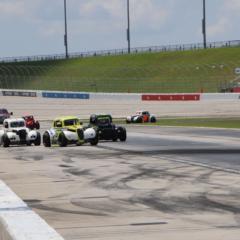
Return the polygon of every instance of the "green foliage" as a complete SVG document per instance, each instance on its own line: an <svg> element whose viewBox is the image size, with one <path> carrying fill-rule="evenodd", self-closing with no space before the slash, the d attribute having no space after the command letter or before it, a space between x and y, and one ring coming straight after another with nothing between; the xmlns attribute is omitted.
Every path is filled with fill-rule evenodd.
<svg viewBox="0 0 240 240"><path fill-rule="evenodd" d="M36 89L45 90L87 91L94 92L192 92L217 92L229 82L235 78L234 69L240 66L240 62L239 58L240 52L240 48L224 48L201 50L170 52L133 54L127 55L80 58L76 59L34 62L4 64L0 64L0 88L7 88Z"/></svg>

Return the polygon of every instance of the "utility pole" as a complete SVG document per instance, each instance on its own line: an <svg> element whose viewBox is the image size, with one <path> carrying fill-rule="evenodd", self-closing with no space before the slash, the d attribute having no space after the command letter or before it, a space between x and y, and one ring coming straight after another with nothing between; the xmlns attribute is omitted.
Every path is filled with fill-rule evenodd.
<svg viewBox="0 0 240 240"><path fill-rule="evenodd" d="M130 55L131 51L131 44L130 29L130 11L129 0L127 0L127 18L128 22L127 33L128 49L128 52Z"/></svg>
<svg viewBox="0 0 240 240"><path fill-rule="evenodd" d="M203 16L202 25L203 41L204 49L208 48L207 47L206 32L206 0L203 0Z"/></svg>
<svg viewBox="0 0 240 240"><path fill-rule="evenodd" d="M64 11L65 25L65 31L64 40L64 44L66 52L66 59L70 58L69 57L68 52L68 43L67 28L67 13L66 0L64 0Z"/></svg>

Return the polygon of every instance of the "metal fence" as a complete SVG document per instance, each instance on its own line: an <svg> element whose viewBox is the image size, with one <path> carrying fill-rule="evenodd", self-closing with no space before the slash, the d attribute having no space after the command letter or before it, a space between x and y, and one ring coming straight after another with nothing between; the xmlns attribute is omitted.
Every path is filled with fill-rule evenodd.
<svg viewBox="0 0 240 240"><path fill-rule="evenodd" d="M185 44L169 45L159 46L141 47L133 48L131 49L131 53L135 54L139 53L152 52L158 52L177 51L181 51L194 50L203 49L204 47L203 43L194 43L190 44ZM12 57L0 58L0 62L4 63L19 62L43 61L50 60L58 60L65 59L65 54L57 54L53 55L38 55L34 56L16 57ZM129 49L126 48L122 49L118 49L108 50L96 51L80 52L70 53L69 56L70 59L78 58L93 57L99 56L118 55L128 54L128 50ZM234 47L240 47L240 40L232 40L230 41L225 41L213 42L207 43L207 48L211 48Z"/></svg>

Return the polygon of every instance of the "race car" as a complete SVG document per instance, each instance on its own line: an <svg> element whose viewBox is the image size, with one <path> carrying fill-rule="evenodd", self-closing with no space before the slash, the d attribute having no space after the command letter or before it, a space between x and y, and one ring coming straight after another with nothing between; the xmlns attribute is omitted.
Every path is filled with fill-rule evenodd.
<svg viewBox="0 0 240 240"><path fill-rule="evenodd" d="M154 123L157 121L156 116L151 114L147 111L137 111L135 115L131 116L128 116L126 119L126 123L145 123L149 122Z"/></svg>
<svg viewBox="0 0 240 240"><path fill-rule="evenodd" d="M34 129L40 129L40 125L39 121L35 120L33 116L34 115L25 115L27 116L23 116L24 121L25 119L26 127L33 130Z"/></svg>
<svg viewBox="0 0 240 240"><path fill-rule="evenodd" d="M98 114L100 115L94 114L93 113L90 117L90 126L94 127L97 131L98 132L99 140L108 140L117 141L118 139L123 142L126 141L127 137L126 129L124 127L118 126L112 123L112 116L108 114L109 115Z"/></svg>
<svg viewBox="0 0 240 240"><path fill-rule="evenodd" d="M8 118L10 118L11 114L12 115L14 114L11 112L9 113L7 109L3 108L0 108L0 124L3 124L4 120Z"/></svg>
<svg viewBox="0 0 240 240"><path fill-rule="evenodd" d="M8 118L10 119L5 119L3 123L3 129L0 130L0 145L3 145L5 148L10 146L11 145L27 145L29 146L33 144L37 146L41 145L41 137L40 133L34 130L30 130L28 127L27 129L24 119L21 118L17 119L12 119Z"/></svg>
<svg viewBox="0 0 240 240"><path fill-rule="evenodd" d="M87 142L88 142L92 145L97 145L98 143L98 136L97 132L94 128L90 127L83 127L78 118L74 116L69 116L65 117L60 117L55 119L53 123L53 127L49 130L45 131L43 135L43 143L45 147L50 147L54 145L57 146L64 147L70 144L75 144L80 146L81 145Z"/></svg>

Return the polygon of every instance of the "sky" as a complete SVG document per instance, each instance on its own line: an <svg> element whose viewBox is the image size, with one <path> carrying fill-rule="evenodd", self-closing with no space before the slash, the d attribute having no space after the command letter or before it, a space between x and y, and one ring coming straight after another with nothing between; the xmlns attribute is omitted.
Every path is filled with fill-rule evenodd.
<svg viewBox="0 0 240 240"><path fill-rule="evenodd" d="M0 58L9 57L56 54L61 54L65 52L64 43L64 0L0 0ZM132 47L157 46L172 44L195 43L202 42L202 31L201 27L202 13L202 0L130 0L131 42ZM67 0L68 30L69 53L87 51L126 48L127 46L126 34L127 22L127 0ZM207 16L207 41L240 40L240 0L206 0Z"/></svg>

